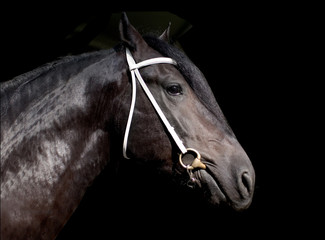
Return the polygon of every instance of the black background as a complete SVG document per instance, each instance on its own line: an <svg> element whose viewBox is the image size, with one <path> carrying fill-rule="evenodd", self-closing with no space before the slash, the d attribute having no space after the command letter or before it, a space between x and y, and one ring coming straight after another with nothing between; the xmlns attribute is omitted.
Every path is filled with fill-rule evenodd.
<svg viewBox="0 0 325 240"><path fill-rule="evenodd" d="M169 11L189 21L194 27L178 40L189 57L203 72L210 84L219 104L238 139L251 159L256 172L256 188L252 206L247 210L240 213L216 210L202 204L187 192L181 193L142 170L135 167L132 171L123 173L119 180L113 180L103 173L89 190L79 208L63 230L58 239L105 239L115 234L116 238L129 237L221 237L261 238L270 237L290 237L303 234L313 235L319 226L312 224L313 228L305 227L320 214L318 210L311 210L311 206L321 201L312 189L312 185L317 180L310 180L316 161L312 156L316 143L309 144L314 140L306 133L313 132L316 122L311 123L304 120L312 118L315 114L306 100L317 94L312 83L315 79L310 70L310 58L309 51L313 51L314 24L318 16L310 13L310 9L303 5L287 4L217 4L174 7L172 2L161 2L149 5L135 4L104 4L91 1L69 6L52 2L48 2L38 6L9 6L2 10L9 11L3 21L2 38L2 61L5 66L1 71L3 81L53 60L71 50L76 53L83 52L83 43L73 46L64 42L64 38L80 21L95 14L105 19L106 13L124 11ZM130 180L121 180L127 174Z"/></svg>

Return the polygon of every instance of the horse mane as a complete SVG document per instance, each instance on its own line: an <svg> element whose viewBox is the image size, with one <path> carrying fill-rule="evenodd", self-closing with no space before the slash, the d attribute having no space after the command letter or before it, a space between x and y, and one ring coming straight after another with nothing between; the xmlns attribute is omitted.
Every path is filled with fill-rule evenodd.
<svg viewBox="0 0 325 240"><path fill-rule="evenodd" d="M217 118L223 122L225 126L229 133L233 134L231 129L224 116L204 75L186 55L186 54L177 47L166 42L167 41L162 40L157 37L151 35L143 36L148 45L157 51L165 57L169 57L173 59L177 62L177 67L180 72L192 88L195 93L199 99L211 113L213 113Z"/></svg>
<svg viewBox="0 0 325 240"><path fill-rule="evenodd" d="M5 117L10 106L15 106L14 111L18 114L31 102L38 99L44 94L44 91L49 92L59 86L63 83L66 82L73 76L79 72L84 68L106 57L113 50L103 50L94 52L86 53L80 55L63 57L55 61L46 64L31 71L18 76L6 82L1 83L0 87L1 105L1 118ZM33 88L33 92L29 91Z"/></svg>

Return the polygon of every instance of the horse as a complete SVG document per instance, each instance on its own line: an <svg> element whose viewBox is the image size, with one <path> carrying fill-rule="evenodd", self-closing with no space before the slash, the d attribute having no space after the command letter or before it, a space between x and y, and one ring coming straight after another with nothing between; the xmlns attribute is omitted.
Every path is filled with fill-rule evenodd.
<svg viewBox="0 0 325 240"><path fill-rule="evenodd" d="M203 74L179 48L169 43L169 27L159 36L142 36L130 22L123 12L119 26L121 42L115 48L61 58L1 84L1 239L54 239L77 208L87 189L104 169L115 168L123 161L130 161L139 166L149 166L162 176L166 176L178 185L196 192L205 201L213 206L223 206L240 211L249 207L253 198L255 179L254 167L226 120Z"/></svg>

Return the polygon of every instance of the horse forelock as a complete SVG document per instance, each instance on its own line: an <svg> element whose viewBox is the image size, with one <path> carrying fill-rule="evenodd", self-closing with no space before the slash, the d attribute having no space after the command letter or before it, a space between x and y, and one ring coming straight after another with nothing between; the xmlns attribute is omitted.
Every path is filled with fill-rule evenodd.
<svg viewBox="0 0 325 240"><path fill-rule="evenodd" d="M148 45L157 51L165 57L169 57L173 59L177 62L177 67L180 72L188 83L192 88L194 92L207 109L223 122L224 126L229 132L229 133L233 134L231 129L226 120L219 106L209 85L204 75L192 61L187 57L185 53L175 46L170 44L165 41L153 36L145 36L144 38Z"/></svg>

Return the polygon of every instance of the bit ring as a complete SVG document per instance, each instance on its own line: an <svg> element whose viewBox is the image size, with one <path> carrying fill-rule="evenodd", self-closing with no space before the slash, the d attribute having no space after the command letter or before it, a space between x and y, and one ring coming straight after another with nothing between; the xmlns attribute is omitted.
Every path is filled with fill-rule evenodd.
<svg viewBox="0 0 325 240"><path fill-rule="evenodd" d="M195 159L194 160L191 165L185 165L182 160L183 155L182 152L179 156L179 161L182 167L183 167L189 170L194 170L192 169L199 168L206 169L206 165L201 162L201 157L200 153L196 150L192 148L186 148L187 152L185 154L189 152L193 152L197 155Z"/></svg>

